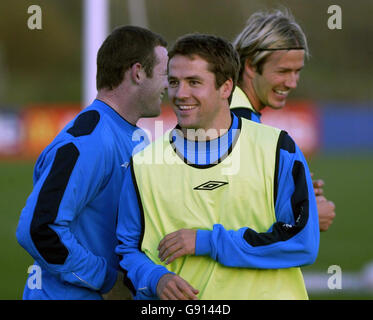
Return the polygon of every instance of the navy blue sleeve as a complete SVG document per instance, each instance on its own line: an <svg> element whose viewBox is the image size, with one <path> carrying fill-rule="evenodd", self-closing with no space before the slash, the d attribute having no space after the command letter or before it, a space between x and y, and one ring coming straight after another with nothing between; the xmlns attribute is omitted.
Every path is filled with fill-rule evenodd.
<svg viewBox="0 0 373 320"><path fill-rule="evenodd" d="M156 264L147 257L141 250L142 233L143 229L141 206L141 202L137 190L136 181L134 176L132 163L131 166L126 170L125 177L120 198L119 207L117 231L117 236L119 243L116 249L116 253L121 256L120 265L125 271L132 285L133 292L137 299L148 299L157 298L156 289L159 279L165 274L170 272L164 266Z"/></svg>
<svg viewBox="0 0 373 320"><path fill-rule="evenodd" d="M315 261L318 252L319 242L319 234L318 217L315 197L308 167L303 155L299 148L284 131L280 137L278 146L275 184L275 211L277 221L271 226L267 232L259 233L247 227L243 227L238 230L227 230L220 224L213 225L213 230L197 230L196 255L207 255L226 266L235 267L258 268L272 269L296 267L311 264Z"/></svg>

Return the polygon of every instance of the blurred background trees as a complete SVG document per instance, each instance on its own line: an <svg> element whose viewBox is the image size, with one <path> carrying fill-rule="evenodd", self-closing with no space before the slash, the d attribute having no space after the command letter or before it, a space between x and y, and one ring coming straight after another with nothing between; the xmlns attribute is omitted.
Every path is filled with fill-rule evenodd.
<svg viewBox="0 0 373 320"><path fill-rule="evenodd" d="M308 1L304 0L249 0L145 0L147 8L147 19L149 28L161 34L172 44L178 36L192 32L200 32L217 34L231 40L240 32L250 14L257 10L261 10L285 7L289 8L308 36L311 57L303 71L298 89L292 93L292 97L328 101L373 101L373 0L340 0L329 3L323 0ZM82 1L68 0L29 1L25 0L9 1L0 1L0 106L15 107L29 103L52 102L82 102L82 12L83 6ZM130 23L128 12L128 2L124 0L110 0L110 30L116 26ZM28 13L27 8L34 3L42 8L43 30L29 30L27 26ZM330 4L338 4L342 10L342 30L329 30L327 26L328 15L327 10Z"/></svg>

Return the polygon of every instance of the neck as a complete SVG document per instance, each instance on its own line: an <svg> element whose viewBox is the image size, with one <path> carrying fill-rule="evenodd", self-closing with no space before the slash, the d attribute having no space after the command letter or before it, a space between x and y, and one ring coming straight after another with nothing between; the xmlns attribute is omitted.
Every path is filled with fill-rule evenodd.
<svg viewBox="0 0 373 320"><path fill-rule="evenodd" d="M239 86L241 90L245 93L249 100L252 106L256 112L261 112L265 107L265 106L259 99L254 88L253 83L244 73L243 78L244 79L240 82Z"/></svg>
<svg viewBox="0 0 373 320"><path fill-rule="evenodd" d="M133 125L137 125L136 124L140 117L140 115L135 111L138 109L133 106L135 105L131 103L129 99L130 95L122 95L118 93L124 91L120 90L115 90L102 89L98 91L96 98L102 101L108 105L117 112L120 116Z"/></svg>

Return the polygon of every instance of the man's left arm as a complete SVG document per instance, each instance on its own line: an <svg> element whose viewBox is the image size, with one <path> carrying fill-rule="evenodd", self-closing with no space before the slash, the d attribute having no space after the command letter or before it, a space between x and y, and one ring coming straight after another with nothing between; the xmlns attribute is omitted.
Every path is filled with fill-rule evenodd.
<svg viewBox="0 0 373 320"><path fill-rule="evenodd" d="M307 164L302 153L290 137L285 133L279 142L280 146L278 167L277 198L275 204L276 221L267 232L259 233L248 227L243 227L238 230L226 230L222 224L215 224L212 230L193 230L183 229L168 235L160 242L159 250L161 259L169 263L175 259L186 254L207 255L222 264L231 267L262 268L271 269L295 267L314 263L317 255L319 243L319 229L316 203L311 178Z"/></svg>

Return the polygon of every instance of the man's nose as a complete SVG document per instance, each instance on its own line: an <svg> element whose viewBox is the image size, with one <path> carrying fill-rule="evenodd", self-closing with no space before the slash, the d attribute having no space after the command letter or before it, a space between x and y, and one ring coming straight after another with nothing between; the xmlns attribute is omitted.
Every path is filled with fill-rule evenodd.
<svg viewBox="0 0 373 320"><path fill-rule="evenodd" d="M176 89L175 97L179 99L183 99L188 97L189 96L189 92L188 87L187 85L181 82Z"/></svg>
<svg viewBox="0 0 373 320"><path fill-rule="evenodd" d="M289 88L294 89L297 87L297 83L299 79L299 75L297 73L293 72L288 75L288 76L285 83L285 86Z"/></svg>

